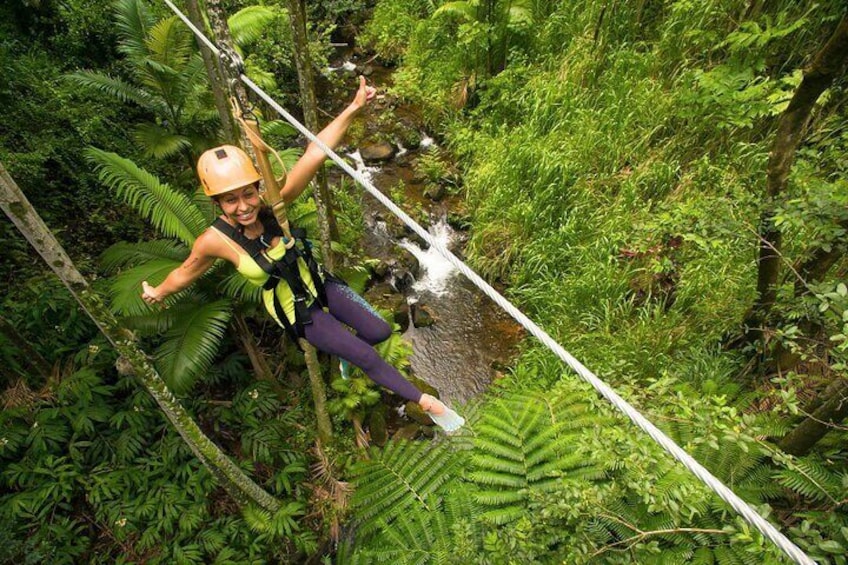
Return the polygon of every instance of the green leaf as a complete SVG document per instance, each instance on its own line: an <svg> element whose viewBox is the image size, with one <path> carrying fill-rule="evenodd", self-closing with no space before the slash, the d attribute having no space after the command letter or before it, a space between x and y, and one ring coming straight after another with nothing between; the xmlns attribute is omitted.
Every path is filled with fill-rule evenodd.
<svg viewBox="0 0 848 565"><path fill-rule="evenodd" d="M90 147L85 150L86 159L95 166L100 180L115 191L125 202L131 206L165 235L178 238L185 244L190 247L196 238L209 226L200 210L192 204L189 198L173 189L169 185L161 183L157 178L131 161L116 154Z"/></svg>
<svg viewBox="0 0 848 565"><path fill-rule="evenodd" d="M134 140L144 149L145 156L149 156L160 159L174 155L191 148L191 142L187 137L173 133L157 124L149 123L137 125L133 133Z"/></svg>
<svg viewBox="0 0 848 565"><path fill-rule="evenodd" d="M278 17L280 13L271 7L259 5L245 7L228 18L228 24L234 43L240 47L244 47L252 43L261 37Z"/></svg>
<svg viewBox="0 0 848 565"><path fill-rule="evenodd" d="M160 369L163 378L176 393L185 393L190 389L196 379L209 368L218 352L219 345L226 331L231 315L231 304L229 300L219 300L214 302L194 304L186 315L180 316L165 336L165 341L157 350L157 365Z"/></svg>

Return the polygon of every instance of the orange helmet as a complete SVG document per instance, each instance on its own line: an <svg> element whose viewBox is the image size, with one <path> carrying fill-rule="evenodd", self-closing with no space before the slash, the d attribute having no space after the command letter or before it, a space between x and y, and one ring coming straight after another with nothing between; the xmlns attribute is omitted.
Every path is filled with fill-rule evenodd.
<svg viewBox="0 0 848 565"><path fill-rule="evenodd" d="M240 148L232 145L224 145L206 151L199 157L197 165L197 172L206 195L212 197L253 184L261 179L261 175L256 169L250 157Z"/></svg>

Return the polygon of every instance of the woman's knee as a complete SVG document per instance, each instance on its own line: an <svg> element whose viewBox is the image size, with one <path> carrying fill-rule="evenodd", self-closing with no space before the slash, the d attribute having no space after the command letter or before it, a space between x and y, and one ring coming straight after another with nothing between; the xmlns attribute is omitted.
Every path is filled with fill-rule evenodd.
<svg viewBox="0 0 848 565"><path fill-rule="evenodd" d="M373 318L375 319L364 327L360 328L356 335L371 345L375 345L384 341L390 337L392 333L391 326L386 322L380 318Z"/></svg>

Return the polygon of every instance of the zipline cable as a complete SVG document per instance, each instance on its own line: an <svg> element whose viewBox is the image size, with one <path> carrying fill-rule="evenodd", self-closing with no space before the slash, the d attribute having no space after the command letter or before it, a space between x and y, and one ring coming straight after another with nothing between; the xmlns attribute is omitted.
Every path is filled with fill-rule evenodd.
<svg viewBox="0 0 848 565"><path fill-rule="evenodd" d="M239 79L258 95L361 185L374 197L438 252L529 332L545 345L615 407L634 423L735 510L740 515L795 562L804 565L815 565L814 561L748 504L738 496L600 379L569 353L536 324L433 237L414 220L396 205L359 172L354 169L260 88L240 70ZM229 64L235 63L231 59L234 54L225 54L199 30L170 0L163 0L170 8L210 50Z"/></svg>

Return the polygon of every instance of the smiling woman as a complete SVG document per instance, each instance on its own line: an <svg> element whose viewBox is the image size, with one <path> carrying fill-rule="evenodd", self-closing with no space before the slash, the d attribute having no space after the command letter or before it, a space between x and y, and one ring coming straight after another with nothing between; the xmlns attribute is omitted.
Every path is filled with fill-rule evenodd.
<svg viewBox="0 0 848 565"><path fill-rule="evenodd" d="M212 225L197 238L187 259L156 287L142 282L142 298L149 304L160 303L167 296L188 287L208 270L216 259L225 259L234 265L240 274L252 283L263 288L263 302L268 312L295 340L303 338L320 350L347 360L361 368L371 379L406 399L418 403L445 431L453 431L464 425L464 420L439 400L418 390L392 366L382 359L373 347L391 336L391 328L368 304L341 281L321 269L313 258L308 244L286 236L262 199L258 186L261 176L248 155L238 147L226 145L205 152L198 161L198 174L206 195L214 200L222 212ZM302 193L325 159L324 152L311 142L304 154L288 173L280 194L284 202L290 202ZM375 96L375 90L362 79L354 99L317 137L332 149L339 144L354 116ZM345 326L353 328L357 334L351 334Z"/></svg>

